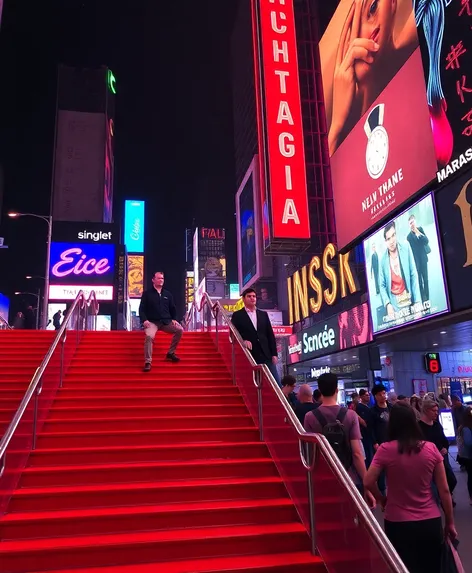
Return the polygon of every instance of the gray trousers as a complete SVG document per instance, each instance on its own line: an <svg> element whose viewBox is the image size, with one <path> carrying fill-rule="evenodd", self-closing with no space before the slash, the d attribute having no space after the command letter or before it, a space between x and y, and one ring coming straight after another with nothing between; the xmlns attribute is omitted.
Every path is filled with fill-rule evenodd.
<svg viewBox="0 0 472 573"><path fill-rule="evenodd" d="M149 328L145 328L145 342L144 346L145 362L148 363L152 363L152 355L154 338L159 330L173 335L168 353L172 354L175 352L184 330L180 324L172 324L165 325L161 323L151 323Z"/></svg>

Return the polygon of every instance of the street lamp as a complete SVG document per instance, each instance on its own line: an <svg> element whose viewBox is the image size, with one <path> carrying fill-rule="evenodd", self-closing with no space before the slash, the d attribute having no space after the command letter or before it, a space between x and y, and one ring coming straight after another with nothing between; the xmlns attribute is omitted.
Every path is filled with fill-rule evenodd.
<svg viewBox="0 0 472 573"><path fill-rule="evenodd" d="M28 217L32 217L40 219L44 221L48 224L47 249L45 275L44 280L45 282L44 289L42 316L42 328L47 329L49 293L49 274L52 234L52 216L44 216L31 213L24 213L12 212L7 214L11 218Z"/></svg>
<svg viewBox="0 0 472 573"><path fill-rule="evenodd" d="M37 300L36 324L36 328L38 331L39 327L39 320L40 300L41 296L40 289L38 289L38 293L24 292L22 292L18 291L13 294L18 295L26 295L35 297Z"/></svg>

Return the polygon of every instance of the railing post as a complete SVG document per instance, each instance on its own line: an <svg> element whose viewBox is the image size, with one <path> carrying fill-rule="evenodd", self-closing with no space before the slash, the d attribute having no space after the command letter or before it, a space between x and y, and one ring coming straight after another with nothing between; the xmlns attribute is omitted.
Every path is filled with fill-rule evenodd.
<svg viewBox="0 0 472 573"><path fill-rule="evenodd" d="M215 306L215 323L216 335L215 335L217 351L219 352L220 348L219 347L219 338L218 319L218 306Z"/></svg>
<svg viewBox="0 0 472 573"><path fill-rule="evenodd" d="M34 411L33 416L33 423L32 450L36 450L37 432L38 409L39 407L39 395L41 391L42 379L38 384L38 385L35 391Z"/></svg>
<svg viewBox="0 0 472 573"><path fill-rule="evenodd" d="M61 388L63 387L64 367L65 344L67 336L67 330L65 330L63 340L62 338L61 348L60 369L60 382L59 387Z"/></svg>
<svg viewBox="0 0 472 573"><path fill-rule="evenodd" d="M258 403L259 433L261 443L264 440L264 433L263 414L262 391L262 371L259 369L253 371L254 381L257 389Z"/></svg>
<svg viewBox="0 0 472 573"><path fill-rule="evenodd" d="M236 385L236 370L235 349L235 342L234 338L232 338L230 333L231 349L232 370L232 376L233 384Z"/></svg>
<svg viewBox="0 0 472 573"><path fill-rule="evenodd" d="M311 551L313 555L317 555L317 539L316 530L315 511L313 489L313 474L311 470L307 470L307 475L308 498L309 506L310 533L311 543ZM315 457L316 453L314 446L311 444L303 444L307 452L307 460L311 468L313 466L311 456Z"/></svg>

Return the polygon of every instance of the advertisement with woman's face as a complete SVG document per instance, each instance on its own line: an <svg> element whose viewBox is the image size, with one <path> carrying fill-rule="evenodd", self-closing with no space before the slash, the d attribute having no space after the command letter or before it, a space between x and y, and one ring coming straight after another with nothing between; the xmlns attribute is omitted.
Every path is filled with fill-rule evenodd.
<svg viewBox="0 0 472 573"><path fill-rule="evenodd" d="M412 0L341 0L324 33L320 43L320 51L337 224L338 242L341 247L350 243L425 185L435 176L437 167L426 93L423 67ZM421 161L417 151L421 149Z"/></svg>

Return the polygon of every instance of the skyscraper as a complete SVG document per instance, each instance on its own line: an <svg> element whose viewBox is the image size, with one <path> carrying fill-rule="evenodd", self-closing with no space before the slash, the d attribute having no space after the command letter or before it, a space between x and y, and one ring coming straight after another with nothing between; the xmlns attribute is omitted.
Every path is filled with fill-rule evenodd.
<svg viewBox="0 0 472 573"><path fill-rule="evenodd" d="M112 71L105 67L94 69L82 69L60 66L58 76L53 192L52 201L52 213L54 220L69 221L111 222L113 215L114 126L114 98L116 91L116 81Z"/></svg>

